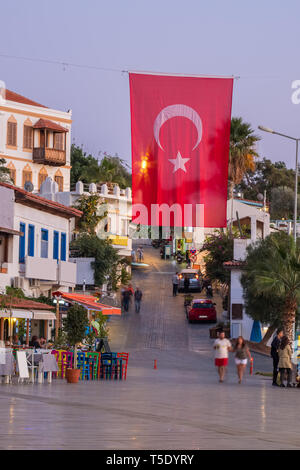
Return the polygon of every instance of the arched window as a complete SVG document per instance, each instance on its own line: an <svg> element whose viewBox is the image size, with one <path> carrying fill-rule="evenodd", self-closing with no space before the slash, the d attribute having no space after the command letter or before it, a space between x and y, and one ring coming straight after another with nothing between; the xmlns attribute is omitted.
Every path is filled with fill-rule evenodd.
<svg viewBox="0 0 300 470"><path fill-rule="evenodd" d="M46 170L44 166L40 171L39 174L38 183L39 191L40 189L42 184L46 179L48 176L47 170Z"/></svg>
<svg viewBox="0 0 300 470"><path fill-rule="evenodd" d="M58 188L61 193L63 190L63 185L64 181L63 176L60 170L61 169L58 169L55 174L54 179L57 184L58 184Z"/></svg>
<svg viewBox="0 0 300 470"><path fill-rule="evenodd" d="M7 123L7 146L13 147L17 147L17 120L11 115Z"/></svg>
<svg viewBox="0 0 300 470"><path fill-rule="evenodd" d="M26 119L24 123L23 132L23 148L26 150L31 150L33 147L33 129L32 122L29 120L31 119Z"/></svg>
<svg viewBox="0 0 300 470"><path fill-rule="evenodd" d="M10 177L14 185L16 184L16 169L13 163L12 162L8 162L10 163L7 165L7 169L8 168L10 173Z"/></svg>
<svg viewBox="0 0 300 470"><path fill-rule="evenodd" d="M31 167L27 164L24 168L22 174L22 183L23 189L25 184L28 181L32 182L32 172Z"/></svg>

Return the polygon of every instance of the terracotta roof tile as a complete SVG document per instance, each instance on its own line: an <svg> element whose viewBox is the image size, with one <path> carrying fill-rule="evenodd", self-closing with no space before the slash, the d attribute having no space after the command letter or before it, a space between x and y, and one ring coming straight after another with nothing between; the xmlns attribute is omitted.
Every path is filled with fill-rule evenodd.
<svg viewBox="0 0 300 470"><path fill-rule="evenodd" d="M6 308L10 307L24 309L54 310L54 307L44 303L38 302L31 300L20 298L15 297L11 297L7 295L0 295L0 309L2 304Z"/></svg>
<svg viewBox="0 0 300 470"><path fill-rule="evenodd" d="M10 90L6 89L6 91L5 96L6 100L20 103L29 105L36 106L40 107L47 108L47 107L34 101L27 98L21 95Z"/></svg>
<svg viewBox="0 0 300 470"><path fill-rule="evenodd" d="M68 132L68 129L65 128L61 126L50 120L45 119L41 118L36 124L34 124L33 128L38 129L50 129L59 132Z"/></svg>

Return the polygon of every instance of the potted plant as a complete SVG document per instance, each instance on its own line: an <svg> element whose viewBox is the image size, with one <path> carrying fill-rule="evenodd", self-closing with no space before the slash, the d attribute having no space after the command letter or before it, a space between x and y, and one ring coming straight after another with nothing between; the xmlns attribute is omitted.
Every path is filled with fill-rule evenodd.
<svg viewBox="0 0 300 470"><path fill-rule="evenodd" d="M79 379L80 373L80 369L77 368L77 345L82 341L85 336L86 330L88 323L87 311L82 305L75 304L68 309L67 317L63 319L63 323L64 331L66 334L67 340L70 345L74 347L74 363L73 368L68 368L67 371L66 376L68 383L77 383Z"/></svg>

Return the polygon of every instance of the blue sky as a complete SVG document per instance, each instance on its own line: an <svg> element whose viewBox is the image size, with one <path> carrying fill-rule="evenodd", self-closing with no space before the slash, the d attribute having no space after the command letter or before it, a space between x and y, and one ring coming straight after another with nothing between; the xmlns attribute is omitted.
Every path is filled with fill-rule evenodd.
<svg viewBox="0 0 300 470"><path fill-rule="evenodd" d="M241 77L234 85L233 116L241 116L255 128L261 123L281 132L300 137L300 106L291 103L291 82L300 78L299 56L300 30L299 26L300 4L297 0L286 2L274 0L243 2L236 0L211 0L206 2L199 0L109 0L53 0L49 1L25 0L12 0L1 4L0 54L30 57L72 63L93 65L122 70L131 69L193 74L237 75ZM128 76L119 72L109 72L4 58L0 57L0 79L5 81L8 88L53 108L73 111L73 139L96 156L100 150L119 155L130 162L130 118ZM284 160L289 167L294 165L294 144L279 137L256 131L262 138L258 149L260 154L275 161Z"/></svg>

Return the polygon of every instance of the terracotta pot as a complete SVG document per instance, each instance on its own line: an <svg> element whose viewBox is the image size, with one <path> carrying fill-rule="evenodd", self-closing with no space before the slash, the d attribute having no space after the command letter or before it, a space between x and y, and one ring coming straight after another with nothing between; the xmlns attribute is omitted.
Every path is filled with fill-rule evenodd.
<svg viewBox="0 0 300 470"><path fill-rule="evenodd" d="M66 373L66 378L68 383L78 383L80 375L80 369L75 369L67 368Z"/></svg>

